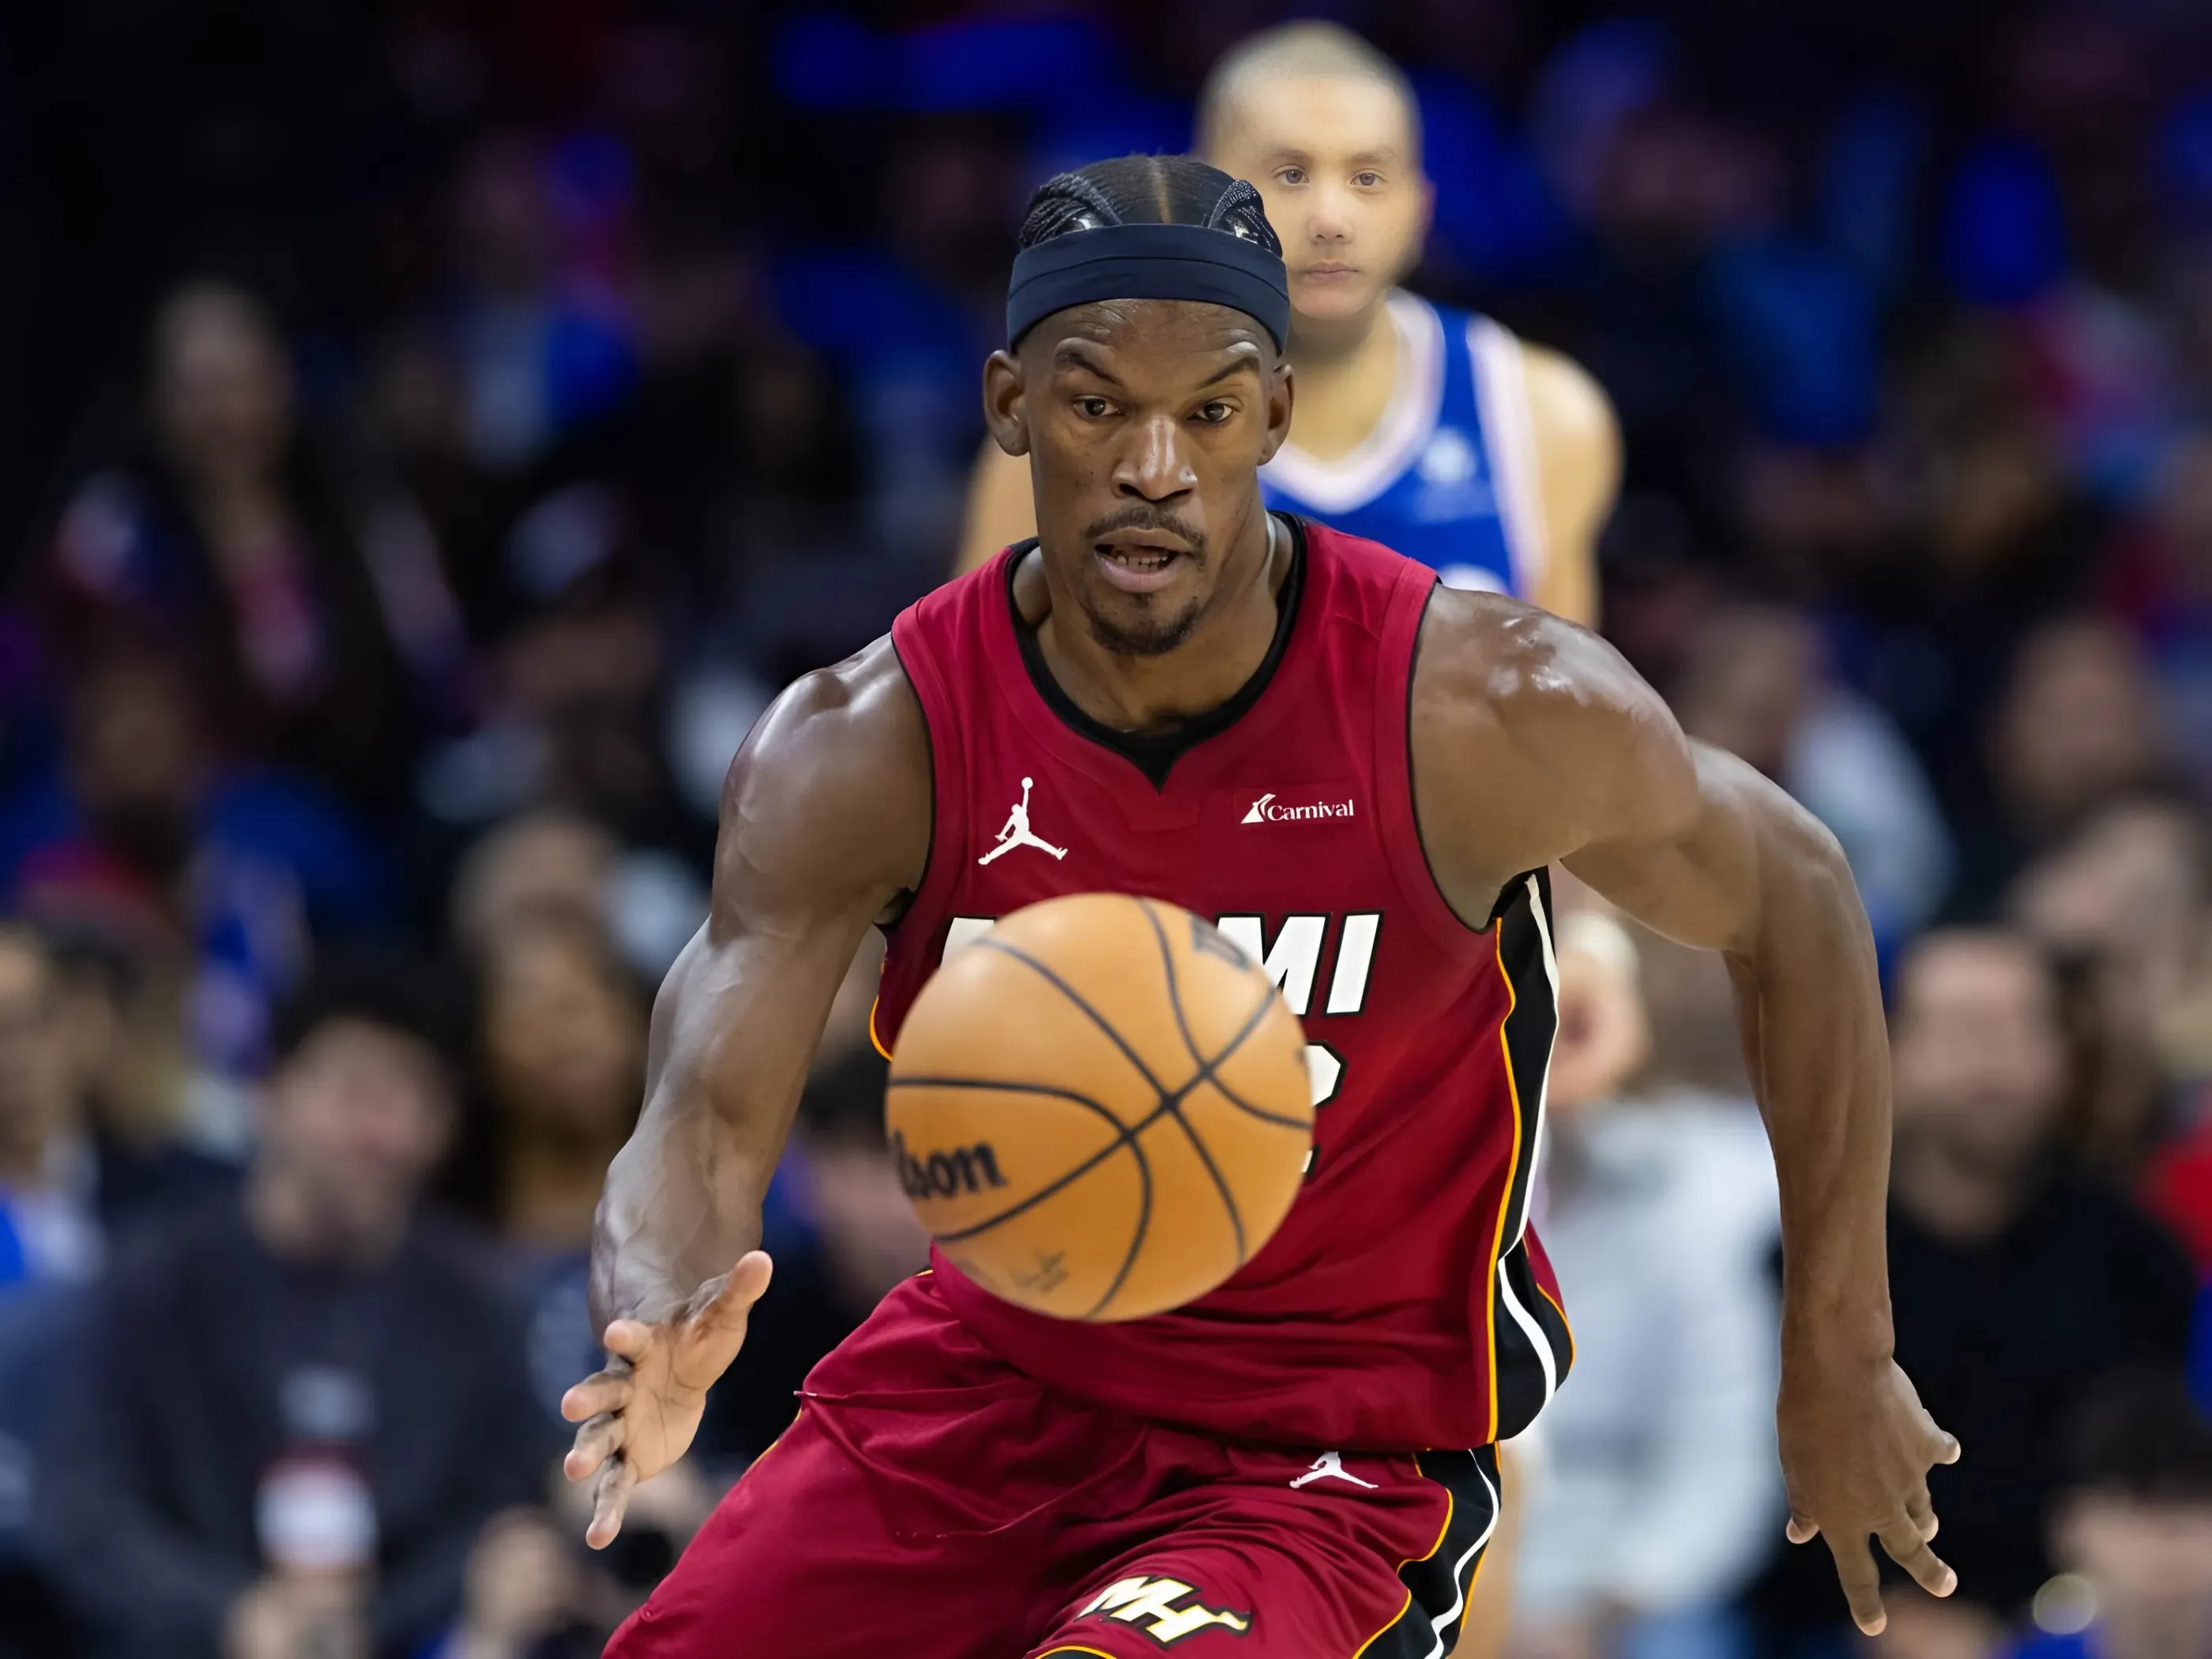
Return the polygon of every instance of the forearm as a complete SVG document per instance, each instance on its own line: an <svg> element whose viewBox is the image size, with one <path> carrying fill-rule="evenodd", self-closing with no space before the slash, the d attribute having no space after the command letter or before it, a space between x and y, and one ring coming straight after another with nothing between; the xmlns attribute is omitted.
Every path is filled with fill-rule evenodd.
<svg viewBox="0 0 2212 1659"><path fill-rule="evenodd" d="M1871 1356L1887 1357L1892 1343L1886 1255L1886 1200L1890 1158L1890 1088L1887 1036L1871 933L1841 853L1832 838L1799 809L1770 814L1759 836L1757 927L1747 946L1728 952L1747 1066L1773 1148L1779 1193L1784 1251L1784 1333L1785 1347L1809 1334L1842 1340Z"/></svg>
<svg viewBox="0 0 2212 1659"><path fill-rule="evenodd" d="M763 951L752 940L714 941L703 929L679 957L655 1001L645 1107L632 1137L611 1163L595 1221L591 1279L592 1314L599 1330L614 1317L662 1318L759 1243L761 1205L780 1154L820 1025L757 1017L762 998L748 995L748 985L827 977L834 989L836 972L787 951Z"/></svg>

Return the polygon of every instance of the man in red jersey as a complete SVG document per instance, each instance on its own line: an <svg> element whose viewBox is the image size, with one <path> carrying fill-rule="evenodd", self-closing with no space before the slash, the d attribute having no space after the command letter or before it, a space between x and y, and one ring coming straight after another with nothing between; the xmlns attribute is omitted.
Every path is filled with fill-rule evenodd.
<svg viewBox="0 0 2212 1659"><path fill-rule="evenodd" d="M869 926L888 937L878 1033L887 1042L933 966L1014 908L1060 892L1127 890L1193 908L1265 963L1305 1023L1319 1113L1309 1184L1277 1235L1219 1291L1167 1316L1114 1326L1051 1321L996 1301L945 1265L903 1285L808 1378L795 1426L740 1483L611 1653L820 1659L1042 1659L1044 1655L1431 1657L1450 1650L1497 1506L1493 1444L1540 1412L1571 1360L1564 1314L1525 1212L1554 1018L1547 866L1556 860L1652 927L1729 956L1780 1176L1787 1261L1780 1436L1796 1540L1826 1534L1862 1627L1882 1623L1870 1535L1931 1592L1947 1594L1925 1474L1958 1454L1893 1362L1883 1232L1889 1109L1885 1036L1867 924L1833 840L1750 768L1686 740L1654 692L1595 636L1504 597L1437 588L1432 572L1378 547L1265 512L1256 477L1291 420L1287 290L1277 243L1252 187L1185 158L1129 157L1051 179L1033 198L1009 295L1009 345L985 369L986 413L1001 446L1030 458L1040 537L921 600L876 646L793 687L747 738L727 782L712 915L660 993L644 1118L610 1174L594 1254L593 1297L612 1363L570 1392L571 1478L596 1481L592 1543L614 1536L631 1486L680 1456L769 1278L758 1209L834 991Z"/></svg>

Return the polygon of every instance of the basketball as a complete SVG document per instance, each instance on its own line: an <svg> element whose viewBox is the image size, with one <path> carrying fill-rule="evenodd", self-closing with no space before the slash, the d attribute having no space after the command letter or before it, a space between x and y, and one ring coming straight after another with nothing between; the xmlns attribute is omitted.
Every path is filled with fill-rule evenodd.
<svg viewBox="0 0 2212 1659"><path fill-rule="evenodd" d="M945 1256L984 1289L1028 1309L1065 1318L1113 1322L1140 1318L1189 1303L1223 1283L1267 1241L1289 1210L1309 1160L1313 1112L1300 1024L1260 965L1212 925L1169 903L1116 895L1064 896L1019 910L949 957L919 994L900 1031L888 1085L887 1131L904 1189Z"/></svg>

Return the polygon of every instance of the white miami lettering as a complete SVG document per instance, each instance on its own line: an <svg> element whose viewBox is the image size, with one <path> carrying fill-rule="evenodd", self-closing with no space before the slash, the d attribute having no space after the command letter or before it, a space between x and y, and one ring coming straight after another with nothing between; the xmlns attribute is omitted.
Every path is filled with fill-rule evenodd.
<svg viewBox="0 0 2212 1659"><path fill-rule="evenodd" d="M1303 1019L1309 1014L1332 921L1340 921L1335 958L1322 1012L1337 1017L1363 1012L1382 921L1380 912L1353 912L1336 917L1326 913L1285 915L1271 945L1265 938L1264 917L1255 915L1226 915L1217 919L1218 931L1261 967L1282 994L1293 1012ZM1317 1109L1335 1097L1342 1084L1343 1061L1327 1043L1310 1041L1304 1047L1313 1105ZM989 933L996 918L957 915L950 919L940 963L946 962Z"/></svg>
<svg viewBox="0 0 2212 1659"><path fill-rule="evenodd" d="M1168 1577L1134 1577L1112 1583L1077 1615L1078 1619L1101 1616L1139 1627L1163 1646L1170 1645L1204 1629L1219 1626L1242 1635L1251 1628L1252 1615L1210 1607L1197 1602L1177 1606L1183 1597L1195 1594L1193 1585Z"/></svg>

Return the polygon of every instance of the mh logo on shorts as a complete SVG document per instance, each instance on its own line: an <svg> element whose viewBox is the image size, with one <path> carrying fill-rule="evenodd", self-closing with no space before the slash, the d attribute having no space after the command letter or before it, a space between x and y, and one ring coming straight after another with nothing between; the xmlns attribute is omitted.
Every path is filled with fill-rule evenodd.
<svg viewBox="0 0 2212 1659"><path fill-rule="evenodd" d="M1191 1603L1179 1607L1175 1604L1194 1593L1193 1586L1175 1579L1139 1577L1121 1580L1109 1586L1080 1612L1077 1618L1104 1617L1139 1628L1163 1646L1169 1646L1206 1629L1218 1627L1240 1636L1251 1629L1252 1616Z"/></svg>

